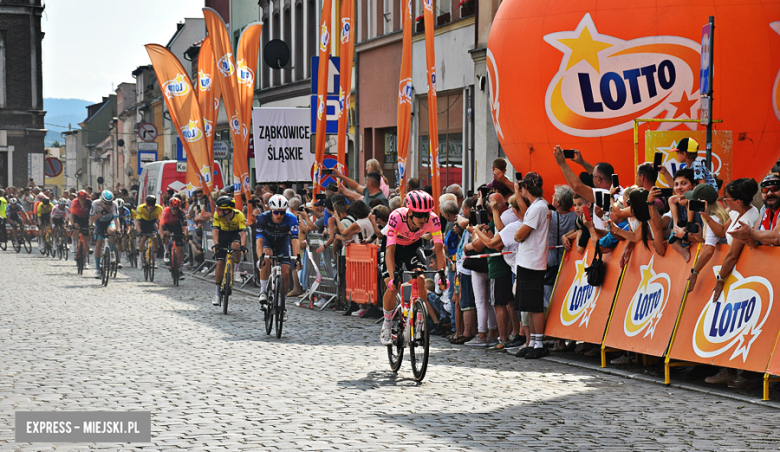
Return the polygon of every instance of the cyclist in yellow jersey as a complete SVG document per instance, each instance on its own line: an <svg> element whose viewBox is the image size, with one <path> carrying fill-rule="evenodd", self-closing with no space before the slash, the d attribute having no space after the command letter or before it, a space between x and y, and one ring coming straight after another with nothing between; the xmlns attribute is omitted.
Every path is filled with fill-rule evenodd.
<svg viewBox="0 0 780 452"><path fill-rule="evenodd" d="M6 226L5 226L7 214L6 213L8 203L5 197L5 191L0 187L0 228L2 228L2 233L5 233Z"/></svg>
<svg viewBox="0 0 780 452"><path fill-rule="evenodd" d="M216 210L212 225L213 241L216 248L215 256L217 260L217 264L215 272L216 293L212 303L219 306L219 292L223 277L228 245L234 250L232 257L234 266L237 270L242 253L235 251L242 251L246 254L246 220L242 212L235 208L235 202L233 198L229 196L221 196L216 202Z"/></svg>
<svg viewBox="0 0 780 452"><path fill-rule="evenodd" d="M146 197L145 204L139 205L136 210L135 222L139 235L139 253L144 254L146 247L146 237L151 234L157 231L158 221L160 218L163 210L162 206L156 203L156 196L150 195ZM156 253L158 246L158 238L153 239L153 252Z"/></svg>

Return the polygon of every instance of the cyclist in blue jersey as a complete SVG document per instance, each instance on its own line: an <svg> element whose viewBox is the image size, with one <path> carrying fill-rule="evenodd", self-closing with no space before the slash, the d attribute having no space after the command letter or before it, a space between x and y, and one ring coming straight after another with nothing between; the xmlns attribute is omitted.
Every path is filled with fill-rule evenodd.
<svg viewBox="0 0 780 452"><path fill-rule="evenodd" d="M22 215L26 216L25 210L20 202L15 197L11 197L8 201L6 209L6 214L7 220L12 223L11 234L12 239L16 241L15 229L12 224L14 223L18 224L23 231L24 229L24 221Z"/></svg>
<svg viewBox="0 0 780 452"><path fill-rule="evenodd" d="M298 221L296 216L286 212L288 205L287 199L281 195L273 195L268 202L269 210L256 217L256 250L258 257L262 254L269 256L290 256L295 255L298 263L300 263L300 252L298 238ZM269 260L264 260L260 272L261 292L259 296L259 302L264 310L267 302L267 290L271 267ZM284 280L284 286L281 292L286 294L291 287L290 274L290 260L285 258L282 262L282 272ZM284 314L286 322L286 310Z"/></svg>

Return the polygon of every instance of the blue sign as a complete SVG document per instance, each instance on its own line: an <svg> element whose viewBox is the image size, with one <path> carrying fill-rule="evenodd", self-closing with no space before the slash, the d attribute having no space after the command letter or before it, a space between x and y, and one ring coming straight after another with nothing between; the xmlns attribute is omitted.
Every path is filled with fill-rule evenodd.
<svg viewBox="0 0 780 452"><path fill-rule="evenodd" d="M338 126L339 102L338 95L328 95L326 111L327 117L327 123L326 134L338 134ZM317 113L318 103L316 95L311 95L311 133L314 134L317 132Z"/></svg>
<svg viewBox="0 0 780 452"><path fill-rule="evenodd" d="M327 90L328 94L333 94L338 96L340 87L340 76L339 72L340 68L340 57L330 57L330 65L328 73L329 77ZM311 66L311 72L312 94L315 95L318 93L319 59L319 57L312 57Z"/></svg>
<svg viewBox="0 0 780 452"><path fill-rule="evenodd" d="M324 189L331 184L337 184L337 179L332 175L323 175L320 180L320 186ZM337 165L338 162L337 159L331 156L326 156L323 160L323 166L327 169L334 169Z"/></svg>
<svg viewBox="0 0 780 452"><path fill-rule="evenodd" d="M187 160L186 152L185 152L180 139L177 135L176 142L176 147L177 151L176 153L177 157L177 161L182 162L186 162Z"/></svg>
<svg viewBox="0 0 780 452"><path fill-rule="evenodd" d="M710 60L710 54L712 47L712 28L710 23L702 27L702 33L701 45L700 76L700 95L706 95L710 93L710 79L711 75Z"/></svg>

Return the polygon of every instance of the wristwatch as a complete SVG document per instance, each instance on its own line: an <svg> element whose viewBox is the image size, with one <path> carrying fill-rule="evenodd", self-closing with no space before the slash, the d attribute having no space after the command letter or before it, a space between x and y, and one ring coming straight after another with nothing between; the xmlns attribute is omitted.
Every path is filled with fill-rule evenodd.
<svg viewBox="0 0 780 452"><path fill-rule="evenodd" d="M720 282L724 281L725 278L722 277L720 273L716 274L716 281Z"/></svg>
<svg viewBox="0 0 780 452"><path fill-rule="evenodd" d="M691 274L695 275L699 275L699 272L695 271L695 269L693 268L691 268Z"/></svg>

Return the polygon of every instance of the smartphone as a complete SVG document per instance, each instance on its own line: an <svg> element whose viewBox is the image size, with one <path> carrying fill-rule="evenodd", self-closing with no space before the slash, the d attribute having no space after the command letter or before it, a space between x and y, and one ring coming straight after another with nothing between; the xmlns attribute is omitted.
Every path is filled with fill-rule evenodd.
<svg viewBox="0 0 780 452"><path fill-rule="evenodd" d="M654 167L657 169L661 167L662 166L663 158L663 153L657 151L654 155Z"/></svg>
<svg viewBox="0 0 780 452"><path fill-rule="evenodd" d="M487 199L487 197L489 193L489 189L486 187L480 187L479 190L481 194L483 199Z"/></svg>
<svg viewBox="0 0 780 452"><path fill-rule="evenodd" d="M565 159L574 159L575 157L575 151L572 149L564 149L563 151Z"/></svg>
<svg viewBox="0 0 780 452"><path fill-rule="evenodd" d="M318 200L322 200L326 199L326 195L323 193L319 193L316 195L316 199Z"/></svg>
<svg viewBox="0 0 780 452"><path fill-rule="evenodd" d="M674 195L673 189L669 188L661 188L661 196L664 197L670 197Z"/></svg>
<svg viewBox="0 0 780 452"><path fill-rule="evenodd" d="M489 224L489 219L487 210L482 210L478 211L478 221L480 225L485 225Z"/></svg>
<svg viewBox="0 0 780 452"><path fill-rule="evenodd" d="M523 175L522 172L516 172L515 175L515 182L518 182L522 180L523 179Z"/></svg>
<svg viewBox="0 0 780 452"><path fill-rule="evenodd" d="M301 189L297 191L297 194L301 196L306 196L307 192L305 189Z"/></svg>
<svg viewBox="0 0 780 452"><path fill-rule="evenodd" d="M583 216L586 221L592 221L592 219L589 206L588 208L587 206L583 211Z"/></svg>
<svg viewBox="0 0 780 452"><path fill-rule="evenodd" d="M612 186L615 187L620 187L619 181L619 177L617 174L613 174L611 175L612 181Z"/></svg>
<svg viewBox="0 0 780 452"><path fill-rule="evenodd" d="M477 225L478 223L476 210L472 208L469 213L469 225L473 227Z"/></svg>
<svg viewBox="0 0 780 452"><path fill-rule="evenodd" d="M323 169L322 171L322 175L331 175L333 174L333 170L331 169Z"/></svg>
<svg viewBox="0 0 780 452"><path fill-rule="evenodd" d="M705 207L704 202L697 200L690 200L688 203L688 209L695 212L703 212Z"/></svg>
<svg viewBox="0 0 780 452"><path fill-rule="evenodd" d="M305 206L302 205L298 207L298 211L300 212L304 212L305 210Z"/></svg>
<svg viewBox="0 0 780 452"><path fill-rule="evenodd" d="M468 190L467 193L467 197L469 198L473 197L474 193L473 190Z"/></svg>
<svg viewBox="0 0 780 452"><path fill-rule="evenodd" d="M595 204L601 208L604 204L603 203L603 199L604 193L601 191L595 191Z"/></svg>

